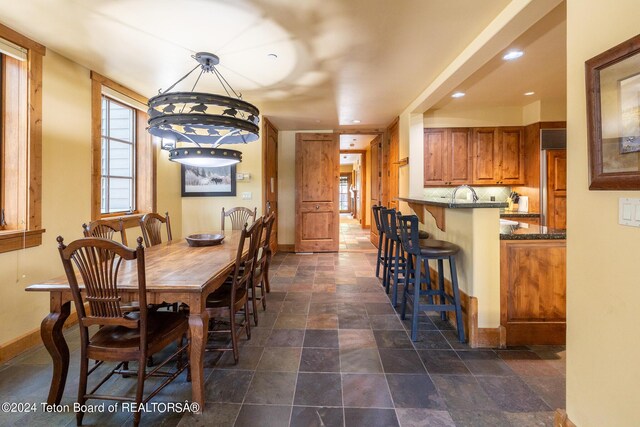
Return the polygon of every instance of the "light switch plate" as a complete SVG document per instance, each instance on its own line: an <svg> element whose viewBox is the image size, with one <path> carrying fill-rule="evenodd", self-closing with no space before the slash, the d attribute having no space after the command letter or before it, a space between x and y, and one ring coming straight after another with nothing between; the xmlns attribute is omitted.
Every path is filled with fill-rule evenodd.
<svg viewBox="0 0 640 427"><path fill-rule="evenodd" d="M640 198L619 198L619 224L622 225L636 227L640 227Z"/></svg>
<svg viewBox="0 0 640 427"><path fill-rule="evenodd" d="M243 192L242 195L242 199L245 200L251 200L252 198L252 193L250 192Z"/></svg>

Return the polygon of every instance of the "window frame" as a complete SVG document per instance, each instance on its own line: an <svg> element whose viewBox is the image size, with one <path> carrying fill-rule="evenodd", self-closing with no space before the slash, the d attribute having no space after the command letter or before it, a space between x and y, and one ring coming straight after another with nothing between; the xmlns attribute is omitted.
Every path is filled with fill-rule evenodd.
<svg viewBox="0 0 640 427"><path fill-rule="evenodd" d="M126 215L137 211L137 193L136 189L137 177L136 162L138 133L137 126L137 120L138 110L105 94L102 94L102 100L106 99L107 105L106 112L106 134L101 129L101 145L103 140L107 140L107 153L109 153L105 168L106 175L101 171L101 216L113 214ZM110 187L108 182L110 178L125 179L131 180L132 202L128 210L111 212L109 208L109 196L106 197L107 203L107 211L102 213L102 179L107 179L107 195ZM110 133L111 124L110 123L110 105L112 103L131 110L132 114L131 126L132 128L131 136L133 141L128 141L118 138L112 137ZM132 149L131 167L132 171L131 176L123 176L111 175L110 156L110 145L112 141L121 143L131 145ZM102 151L101 149L101 168L102 170Z"/></svg>
<svg viewBox="0 0 640 427"><path fill-rule="evenodd" d="M26 50L26 61L19 61L7 56L3 57L0 82L2 83L0 141L2 169L2 178L0 179L1 203L0 207L4 212L6 224L0 226L0 253L18 250L42 245L42 235L46 230L42 228L42 196L42 77L43 59L47 49L42 45L1 24L0 25L0 37Z"/></svg>
<svg viewBox="0 0 640 427"><path fill-rule="evenodd" d="M156 148L152 143L151 135L146 131L148 116L146 112L132 103L147 105L148 99L129 89L94 71L91 71L92 95L92 171L91 220L124 218L125 228L137 226L139 218L146 213L155 212L157 199L156 178L157 152ZM133 212L101 213L102 149L102 95L135 109L135 153L134 157L135 183L134 189L136 206ZM114 92L123 97L112 96ZM125 101L132 100L131 104Z"/></svg>

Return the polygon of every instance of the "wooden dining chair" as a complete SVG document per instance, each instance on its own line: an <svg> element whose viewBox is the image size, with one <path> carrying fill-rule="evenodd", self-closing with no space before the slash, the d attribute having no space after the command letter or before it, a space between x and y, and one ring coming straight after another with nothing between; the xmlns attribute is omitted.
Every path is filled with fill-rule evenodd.
<svg viewBox="0 0 640 427"><path fill-rule="evenodd" d="M223 206L221 216L221 231L225 230L226 217L229 217L231 221L231 230L241 230L245 224L247 224L253 222L257 219L257 207L252 210L248 208L244 207L237 207L226 210ZM250 218L254 220L250 222Z"/></svg>
<svg viewBox="0 0 640 427"><path fill-rule="evenodd" d="M270 245L271 232L275 221L275 213L272 213L262 219L263 229L262 231L263 237L256 263L251 298L261 302L264 310L266 310L266 293L269 292L269 283L268 274L269 266L271 261L272 253ZM257 295L257 289L260 289L260 296Z"/></svg>
<svg viewBox="0 0 640 427"><path fill-rule="evenodd" d="M90 399L124 401L134 401L139 406L146 403L188 367L188 362L183 364L182 359L190 344L183 341L188 331L188 319L183 313L148 310L146 300L145 258L142 238L138 237L136 249L130 249L119 243L103 238L83 238L65 245L62 237L58 236L57 240L60 255L71 290L78 317L81 345L80 373L78 391L78 404L82 406ZM118 276L123 261L137 264L137 295L139 302L139 310L132 313L122 310ZM115 374L137 377L135 398L98 393L98 390ZM173 342L179 342L176 350L170 351L170 356L147 372L146 365L149 356L159 352ZM107 361L117 364L87 393L88 376ZM166 379L144 398L144 381L152 376ZM176 368L171 371L161 369L174 360L178 362ZM134 411L134 426L140 422L141 411ZM77 424L81 426L84 412L76 412ZM137 370L128 370L129 361L137 361ZM83 288L79 287L74 265L82 278ZM89 328L94 325L101 327L91 335ZM89 359L97 363L89 369ZM89 311L85 310L85 302L89 307Z"/></svg>
<svg viewBox="0 0 640 427"><path fill-rule="evenodd" d="M114 237L118 232L120 235L120 242L126 246L127 242L124 223L121 217L119 220L98 220L92 221L88 224L82 224L84 237L102 237L111 240L115 240Z"/></svg>
<svg viewBox="0 0 640 427"><path fill-rule="evenodd" d="M262 222L255 221L248 229L246 223L241 232L237 250L234 271L231 276L231 280L207 297L206 309L213 327L209 330L209 339L221 333L231 334L231 346L217 347L212 344L206 347L206 351L233 351L235 364L239 359L239 352L238 339L243 330L249 340L251 336L249 314L249 292L252 282L252 278L255 271L254 267L262 230ZM217 325L229 323L229 329L216 329ZM244 321L238 322L237 313L243 313ZM246 247L248 248L246 257L243 256Z"/></svg>
<svg viewBox="0 0 640 427"><path fill-rule="evenodd" d="M154 246L162 243L161 231L163 223L166 224L167 238L168 242L172 240L172 236L170 222L170 218L168 212L165 212L166 217L164 217L157 213L146 213L140 220L140 224L146 247Z"/></svg>

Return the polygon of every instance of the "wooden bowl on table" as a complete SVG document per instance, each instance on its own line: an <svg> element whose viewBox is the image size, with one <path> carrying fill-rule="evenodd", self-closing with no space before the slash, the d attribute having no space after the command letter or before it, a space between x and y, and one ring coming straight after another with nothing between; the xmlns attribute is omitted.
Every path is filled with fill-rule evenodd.
<svg viewBox="0 0 640 427"><path fill-rule="evenodd" d="M186 237L185 239L190 247L198 247L211 246L218 245L222 243L225 237L223 234L208 234L205 233L201 234L193 234Z"/></svg>

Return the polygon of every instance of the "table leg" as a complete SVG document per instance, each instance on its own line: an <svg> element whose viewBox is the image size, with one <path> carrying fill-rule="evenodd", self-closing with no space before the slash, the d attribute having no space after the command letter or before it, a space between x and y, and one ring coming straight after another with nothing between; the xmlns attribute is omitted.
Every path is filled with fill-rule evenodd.
<svg viewBox="0 0 640 427"><path fill-rule="evenodd" d="M199 313L191 313L189 317L190 339L191 337L190 350L190 357L192 388L192 401L199 404L200 412L204 410L204 357L206 344L208 336L208 329L209 317L207 312L204 310Z"/></svg>
<svg viewBox="0 0 640 427"><path fill-rule="evenodd" d="M59 404L61 400L64 390L69 366L69 349L62 332L63 325L70 313L70 301L63 304L52 304L52 312L41 322L41 337L46 348L51 356L53 363L53 374L47 401L48 404Z"/></svg>

